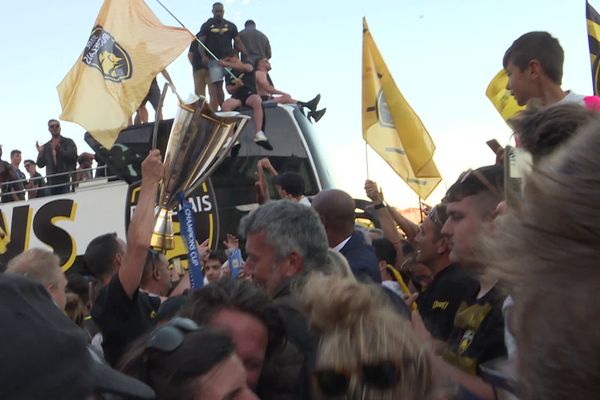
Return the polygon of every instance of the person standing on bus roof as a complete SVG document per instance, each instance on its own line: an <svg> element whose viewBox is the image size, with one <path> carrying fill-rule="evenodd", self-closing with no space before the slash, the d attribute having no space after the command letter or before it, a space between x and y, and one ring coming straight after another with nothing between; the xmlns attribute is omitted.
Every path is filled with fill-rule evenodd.
<svg viewBox="0 0 600 400"><path fill-rule="evenodd" d="M242 54L241 61L253 64L258 60L262 58L271 59L271 46L268 37L262 32L256 29L256 23L252 20L247 20L245 23L245 29L239 32L239 36L248 53L246 54Z"/></svg>
<svg viewBox="0 0 600 400"><path fill-rule="evenodd" d="M214 112L224 103L223 78L228 74L218 60L224 57L224 51L233 50L232 41L234 42L236 49L246 56L248 53L239 36L236 25L229 21L224 19L224 9L223 4L219 2L214 2L212 9L213 17L206 21L201 27L199 40L208 48L212 54L211 56L201 44L198 47L201 57L202 63L208 67L211 84L209 87L210 101L210 106ZM214 60L212 55L218 59Z"/></svg>
<svg viewBox="0 0 600 400"><path fill-rule="evenodd" d="M11 164L7 162L2 160L2 145L0 145L0 185L0 190L3 194L1 197L1 202L4 203L21 200L24 199L24 193L8 195L4 195L4 193L13 191L16 189L12 189L10 185L3 185L3 183L18 180L18 177L14 169ZM18 183L15 185L20 185L20 189L16 190L23 190L23 186L22 183Z"/></svg>
<svg viewBox="0 0 600 400"><path fill-rule="evenodd" d="M51 118L48 122L48 129L52 137L50 141L41 146L37 141L36 146L38 151L37 164L40 167L46 167L47 182L49 186L58 185L58 186L48 188L51 195L68 193L70 189L71 174L65 174L63 173L75 171L77 158L78 154L76 145L72 139L61 136L61 129L59 121ZM57 176L51 176L54 174L61 174Z"/></svg>

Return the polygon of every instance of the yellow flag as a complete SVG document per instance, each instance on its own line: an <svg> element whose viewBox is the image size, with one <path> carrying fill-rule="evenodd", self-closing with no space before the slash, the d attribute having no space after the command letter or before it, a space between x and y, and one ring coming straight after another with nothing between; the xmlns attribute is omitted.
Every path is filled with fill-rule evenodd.
<svg viewBox="0 0 600 400"><path fill-rule="evenodd" d="M366 19L363 19L363 59L362 96L363 134L364 139L422 199L426 199L441 181L441 176L433 160L435 145L419 118L399 91L368 29Z"/></svg>
<svg viewBox="0 0 600 400"><path fill-rule="evenodd" d="M524 108L523 106L519 106L512 94L506 88L509 79L504 68L501 71L497 73L488 86L486 90L486 95L505 121L509 119Z"/></svg>
<svg viewBox="0 0 600 400"><path fill-rule="evenodd" d="M185 29L162 25L143 0L105 0L86 45L78 60L57 88L62 108L60 119L77 123L86 129L99 143L108 148L112 147L120 131L127 126L129 118L138 107L147 94L152 80L188 47L195 36Z"/></svg>
<svg viewBox="0 0 600 400"><path fill-rule="evenodd" d="M591 62L593 85L593 89L594 95L599 96L600 90L600 16L596 10L586 1L586 15L587 23L588 39Z"/></svg>

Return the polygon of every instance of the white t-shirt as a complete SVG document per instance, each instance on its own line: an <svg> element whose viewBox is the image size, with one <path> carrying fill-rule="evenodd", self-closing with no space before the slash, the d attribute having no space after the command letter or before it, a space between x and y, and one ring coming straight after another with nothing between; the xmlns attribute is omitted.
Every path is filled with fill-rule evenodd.
<svg viewBox="0 0 600 400"><path fill-rule="evenodd" d="M570 90L569 89L566 96L558 102L556 104L577 103L578 103L583 106L585 106L584 99L586 96L578 94Z"/></svg>

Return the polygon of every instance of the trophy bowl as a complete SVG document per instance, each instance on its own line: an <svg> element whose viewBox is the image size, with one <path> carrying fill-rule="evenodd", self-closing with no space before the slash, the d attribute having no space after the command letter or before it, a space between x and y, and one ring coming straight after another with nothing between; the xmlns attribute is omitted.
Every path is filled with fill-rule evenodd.
<svg viewBox="0 0 600 400"><path fill-rule="evenodd" d="M154 249L162 251L174 248L174 235L172 217L173 210L177 207L181 196L186 197L204 182L229 153L241 132L250 118L237 112L212 112L205 98L199 100L189 104L179 104L179 108L173 123L164 157L165 174L159 188L157 205L158 209L151 241L151 245Z"/></svg>

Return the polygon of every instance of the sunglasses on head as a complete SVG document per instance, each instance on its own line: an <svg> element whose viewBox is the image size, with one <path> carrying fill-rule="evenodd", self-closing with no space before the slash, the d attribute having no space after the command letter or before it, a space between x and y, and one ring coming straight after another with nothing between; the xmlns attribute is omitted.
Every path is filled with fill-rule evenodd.
<svg viewBox="0 0 600 400"><path fill-rule="evenodd" d="M146 349L152 349L167 353L175 350L181 346L187 333L199 330L201 328L192 320L185 318L175 317L166 324L154 330L147 340L145 345Z"/></svg>
<svg viewBox="0 0 600 400"><path fill-rule="evenodd" d="M341 396L345 394L349 388L351 377L354 375L358 376L363 385L375 389L383 391L388 390L397 385L400 380L401 374L401 369L399 365L390 360L369 364L364 364L355 370L331 369L324 368L315 370L313 374L319 390L326 396Z"/></svg>
<svg viewBox="0 0 600 400"><path fill-rule="evenodd" d="M462 173L459 177L460 183L464 183L470 176L474 176L488 191L498 198L502 198L502 196L496 187L480 172L472 169L468 169L468 170Z"/></svg>

